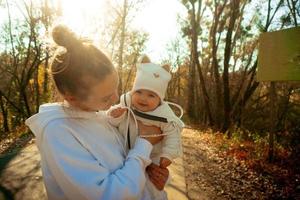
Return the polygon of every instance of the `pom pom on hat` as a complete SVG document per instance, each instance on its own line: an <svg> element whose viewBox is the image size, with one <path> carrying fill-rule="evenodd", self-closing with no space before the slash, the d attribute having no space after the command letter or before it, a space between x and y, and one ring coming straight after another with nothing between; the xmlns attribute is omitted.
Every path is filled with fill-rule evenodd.
<svg viewBox="0 0 300 200"><path fill-rule="evenodd" d="M140 55L142 56L138 59L137 64L150 63L151 63L150 59L147 55L143 54L144 55Z"/></svg>
<svg viewBox="0 0 300 200"><path fill-rule="evenodd" d="M165 94L168 86L168 82L169 82L171 78L171 74L163 67L159 65L152 63L148 57L149 56L143 55L142 55L138 61L137 66L137 70L132 92L134 92L138 90L143 89L149 90L156 93L160 98L162 101L165 97Z"/></svg>

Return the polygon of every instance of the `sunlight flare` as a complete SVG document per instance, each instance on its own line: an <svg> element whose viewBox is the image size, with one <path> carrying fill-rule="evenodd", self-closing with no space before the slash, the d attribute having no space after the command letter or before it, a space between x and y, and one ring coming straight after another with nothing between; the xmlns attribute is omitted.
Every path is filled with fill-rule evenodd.
<svg viewBox="0 0 300 200"><path fill-rule="evenodd" d="M103 0L59 0L57 4L61 7L62 15L59 22L65 24L74 30L77 34L91 37L102 25L103 20L101 17L105 9L105 1Z"/></svg>

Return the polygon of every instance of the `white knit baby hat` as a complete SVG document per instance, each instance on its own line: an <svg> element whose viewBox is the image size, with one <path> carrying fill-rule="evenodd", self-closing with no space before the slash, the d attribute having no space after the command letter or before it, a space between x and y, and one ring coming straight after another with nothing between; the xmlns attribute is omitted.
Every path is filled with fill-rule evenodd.
<svg viewBox="0 0 300 200"><path fill-rule="evenodd" d="M137 63L137 70L132 92L134 92L138 90L143 89L149 90L155 92L160 98L162 100L164 99L165 95L168 85L168 83L171 79L171 75L166 69L159 65L152 63L149 58L145 55L142 55Z"/></svg>

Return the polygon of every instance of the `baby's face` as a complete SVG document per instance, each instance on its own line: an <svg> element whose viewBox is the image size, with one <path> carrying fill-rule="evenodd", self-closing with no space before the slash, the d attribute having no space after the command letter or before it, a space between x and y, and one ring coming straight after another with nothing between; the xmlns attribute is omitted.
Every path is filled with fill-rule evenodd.
<svg viewBox="0 0 300 200"><path fill-rule="evenodd" d="M143 89L135 91L132 95L132 106L138 110L144 112L152 111L156 109L159 106L160 102L160 97L155 93L149 90L148 90Z"/></svg>

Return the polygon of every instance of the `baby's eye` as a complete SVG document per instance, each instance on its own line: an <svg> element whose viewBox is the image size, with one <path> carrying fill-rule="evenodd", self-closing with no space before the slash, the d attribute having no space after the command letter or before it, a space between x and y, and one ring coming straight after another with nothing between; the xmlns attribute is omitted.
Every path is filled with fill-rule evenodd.
<svg viewBox="0 0 300 200"><path fill-rule="evenodd" d="M139 90L137 90L136 93L140 94L143 93Z"/></svg>
<svg viewBox="0 0 300 200"><path fill-rule="evenodd" d="M156 96L152 94L147 95L152 98L154 98Z"/></svg>

